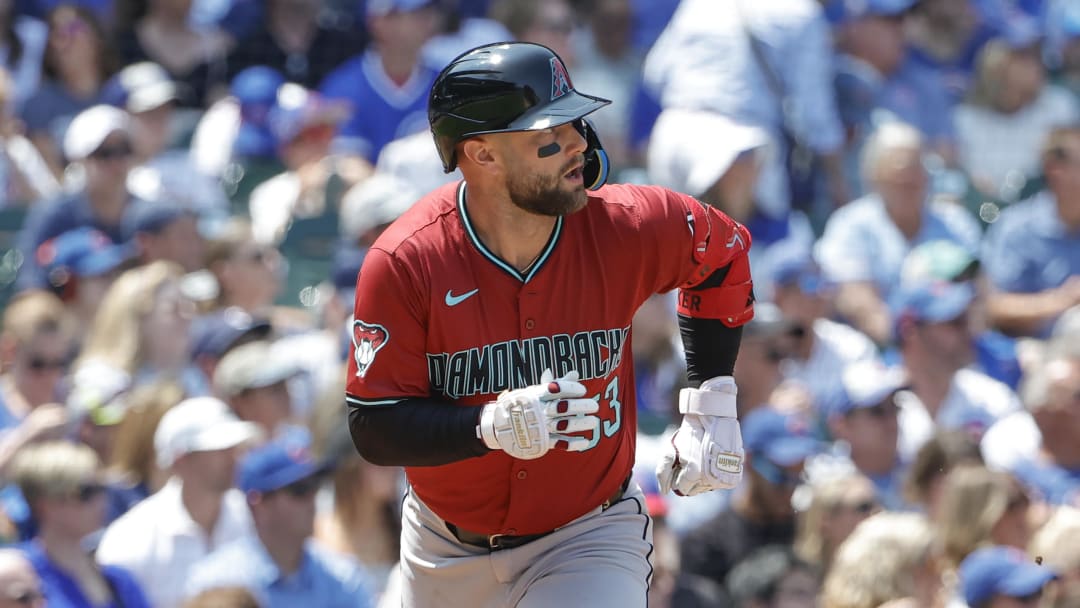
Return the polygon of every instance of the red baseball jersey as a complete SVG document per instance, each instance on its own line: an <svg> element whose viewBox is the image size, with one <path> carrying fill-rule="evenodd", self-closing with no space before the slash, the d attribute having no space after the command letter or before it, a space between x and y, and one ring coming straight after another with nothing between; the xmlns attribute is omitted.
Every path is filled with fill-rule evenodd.
<svg viewBox="0 0 1080 608"><path fill-rule="evenodd" d="M537 383L547 367L559 376L576 369L591 398L599 400L600 431L591 437L591 448L579 453L555 449L537 460L521 461L499 451L441 466L405 468L414 493L440 517L465 529L490 534L530 535L555 529L593 509L616 491L634 465L636 408L630 339L631 319L647 297L692 282L703 258L724 263L746 253L751 239L743 226L691 197L658 187L610 185L590 194L585 209L557 220L551 239L531 268L523 274L488 250L474 232L467 211L467 187L461 182L440 188L417 203L379 238L366 256L358 281L346 400L352 406L390 405L410 397L434 397L468 408L495 400L500 392ZM717 257L712 248L726 248L726 255Z"/></svg>

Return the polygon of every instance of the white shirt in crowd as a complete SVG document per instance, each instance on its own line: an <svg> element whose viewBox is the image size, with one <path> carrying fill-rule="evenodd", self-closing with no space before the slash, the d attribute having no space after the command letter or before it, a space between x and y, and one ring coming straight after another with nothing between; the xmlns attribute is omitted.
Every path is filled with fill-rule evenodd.
<svg viewBox="0 0 1080 608"><path fill-rule="evenodd" d="M869 361L879 358L877 348L869 338L854 328L826 319L817 319L813 325L814 344L809 358L804 361L789 359L784 362L782 370L785 379L797 382L811 394L815 408L820 412L829 412L846 398L842 383L843 370L849 365L859 361Z"/></svg>
<svg viewBox="0 0 1080 608"><path fill-rule="evenodd" d="M106 529L96 553L98 563L124 567L132 573L155 608L176 608L183 603L189 569L219 546L254 534L249 511L243 495L239 490L231 489L225 495L217 523L210 538L206 537L200 526L193 521L181 502L181 482L174 477L161 490L144 500L114 522Z"/></svg>
<svg viewBox="0 0 1080 608"><path fill-rule="evenodd" d="M900 429L900 454L903 459L910 461L922 445L931 438L937 429L966 430L980 438L997 421L1023 409L1018 397L1008 386L980 372L969 369L962 369L955 374L949 391L934 420L917 395L910 391L903 391L897 395L897 402L900 407L899 419Z"/></svg>
<svg viewBox="0 0 1080 608"><path fill-rule="evenodd" d="M1042 439L1041 432L1031 414L1025 410L1012 413L997 422L986 432L981 441L980 447L983 458L988 467L995 470L1012 471L1020 462L1036 460L1042 447Z"/></svg>
<svg viewBox="0 0 1080 608"><path fill-rule="evenodd" d="M1080 117L1076 101L1068 90L1053 86L1046 86L1033 103L1011 114L1003 114L988 108L963 103L956 108L954 117L958 139L958 150L962 166L978 181L993 186L996 194L1003 195L1002 188L1010 183L1022 183L1024 179L1037 173L1041 147L1049 131L1058 125L1075 123Z"/></svg>

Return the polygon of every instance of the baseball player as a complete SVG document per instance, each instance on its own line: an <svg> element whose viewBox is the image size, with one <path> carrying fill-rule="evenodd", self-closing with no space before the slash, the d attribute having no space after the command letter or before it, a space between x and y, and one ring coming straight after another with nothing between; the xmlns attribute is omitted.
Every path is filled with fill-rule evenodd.
<svg viewBox="0 0 1080 608"><path fill-rule="evenodd" d="M362 456L377 464L405 466L410 488L404 502L401 559L404 607L454 607L645 606L650 575L651 527L640 489L630 481L637 425L629 325L636 310L651 294L679 288L679 315L692 387L680 393L681 424L657 470L662 489L686 495L735 486L741 480L743 456L732 375L743 324L753 316L752 288L747 259L750 235L742 225L686 195L655 187L606 185L607 158L586 116L610 102L575 91L561 58L544 46L526 43L501 43L476 48L455 59L436 79L429 100L429 122L445 171L459 167L465 179L430 192L384 232L368 253L359 276L346 398L352 437Z"/></svg>

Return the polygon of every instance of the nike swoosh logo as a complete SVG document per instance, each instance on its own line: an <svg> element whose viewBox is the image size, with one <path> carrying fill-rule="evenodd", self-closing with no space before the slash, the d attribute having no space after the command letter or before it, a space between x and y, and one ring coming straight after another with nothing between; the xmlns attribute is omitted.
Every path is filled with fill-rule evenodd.
<svg viewBox="0 0 1080 608"><path fill-rule="evenodd" d="M445 301L446 305L451 307L461 303L473 295L477 294L479 290L478 288L460 295L453 295L452 290L448 290L445 297Z"/></svg>

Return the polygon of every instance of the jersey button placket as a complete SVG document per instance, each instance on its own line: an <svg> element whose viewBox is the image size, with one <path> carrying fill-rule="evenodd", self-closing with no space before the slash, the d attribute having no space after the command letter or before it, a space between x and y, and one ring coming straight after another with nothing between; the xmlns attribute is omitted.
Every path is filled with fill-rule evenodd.
<svg viewBox="0 0 1080 608"><path fill-rule="evenodd" d="M517 479L521 480L525 480L526 479L528 475L526 471L524 470L519 470L517 473Z"/></svg>
<svg viewBox="0 0 1080 608"><path fill-rule="evenodd" d="M530 318L525 321L525 329L530 331L534 329L535 327L535 322L534 320Z"/></svg>

